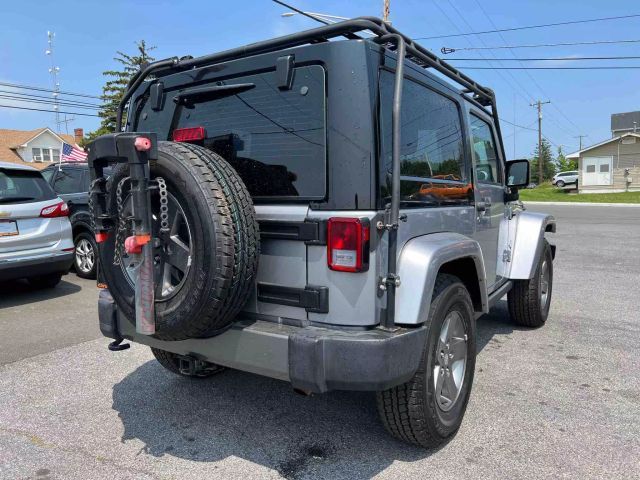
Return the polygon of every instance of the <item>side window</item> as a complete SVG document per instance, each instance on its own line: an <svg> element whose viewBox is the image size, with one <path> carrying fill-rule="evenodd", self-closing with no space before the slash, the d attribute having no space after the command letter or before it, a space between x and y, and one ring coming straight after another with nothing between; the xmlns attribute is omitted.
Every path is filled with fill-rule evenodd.
<svg viewBox="0 0 640 480"><path fill-rule="evenodd" d="M401 200L403 208L469 204L472 193L469 168L465 161L459 108L455 102L433 90L405 78L403 89L401 120ZM381 181L383 202L390 202L392 162L392 119L391 115L394 83L394 73L382 70L380 82L381 110L381 154L382 174Z"/></svg>
<svg viewBox="0 0 640 480"><path fill-rule="evenodd" d="M487 122L471 114L471 133L473 141L473 153L475 161L475 168L476 178L479 183L501 183L500 167L494 140L491 128Z"/></svg>
<svg viewBox="0 0 640 480"><path fill-rule="evenodd" d="M41 172L43 174L42 175L47 182L47 183L51 184L51 181L55 172L55 169L51 169L46 169Z"/></svg>
<svg viewBox="0 0 640 480"><path fill-rule="evenodd" d="M68 169L58 172L53 185L54 190L59 194L66 194L82 192L83 190L82 177L83 171L80 169L71 168L73 169Z"/></svg>

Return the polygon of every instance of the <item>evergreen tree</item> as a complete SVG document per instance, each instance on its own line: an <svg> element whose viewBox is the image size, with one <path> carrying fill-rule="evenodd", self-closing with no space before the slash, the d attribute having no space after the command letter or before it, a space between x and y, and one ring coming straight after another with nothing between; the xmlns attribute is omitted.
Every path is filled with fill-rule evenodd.
<svg viewBox="0 0 640 480"><path fill-rule="evenodd" d="M577 163L577 159L567 159L562 150L561 145L558 149L557 161L558 171L564 171L577 170L578 166Z"/></svg>
<svg viewBox="0 0 640 480"><path fill-rule="evenodd" d="M536 146L533 157L530 162L531 181L538 184L551 179L555 174L557 170L556 167L556 161L553 157L551 147L548 141L543 138L542 143L543 176L543 180L539 178L538 159L539 158L538 145Z"/></svg>
<svg viewBox="0 0 640 480"><path fill-rule="evenodd" d="M127 84L134 74L142 67L155 59L148 53L156 48L155 46L149 47L144 40L135 43L137 50L135 54L131 55L118 51L114 60L123 66L121 70L109 70L102 73L107 79L103 88L102 98L103 104L99 112L101 119L100 127L95 131L88 134L87 142L88 141L100 135L114 132L116 127L116 114L118 106L126 90ZM126 120L126 111L123 120L123 124Z"/></svg>

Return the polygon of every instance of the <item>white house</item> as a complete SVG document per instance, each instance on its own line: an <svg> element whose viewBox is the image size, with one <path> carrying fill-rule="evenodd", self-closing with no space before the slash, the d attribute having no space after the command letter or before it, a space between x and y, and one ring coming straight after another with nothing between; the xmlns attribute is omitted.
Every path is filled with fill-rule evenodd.
<svg viewBox="0 0 640 480"><path fill-rule="evenodd" d="M75 145L82 139L83 133L82 129L74 129L75 136L61 134L57 134L50 129L46 127L30 131L0 129L0 161L4 161L19 164L26 163L36 168L41 169L54 162L59 162L63 143Z"/></svg>

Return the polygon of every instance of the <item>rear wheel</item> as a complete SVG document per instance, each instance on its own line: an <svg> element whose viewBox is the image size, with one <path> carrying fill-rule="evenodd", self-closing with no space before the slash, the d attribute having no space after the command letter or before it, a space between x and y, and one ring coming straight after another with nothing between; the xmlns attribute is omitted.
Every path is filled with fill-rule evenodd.
<svg viewBox="0 0 640 480"><path fill-rule="evenodd" d="M37 288L53 288L58 285L61 280L62 274L58 273L53 273L55 274L50 274L32 277L26 278L30 285Z"/></svg>
<svg viewBox="0 0 640 480"><path fill-rule="evenodd" d="M508 304L510 315L513 321L519 325L536 328L544 325L547 319L550 307L553 283L553 259L550 245L545 239L543 249L533 278L528 280L515 280L512 288L508 294Z"/></svg>
<svg viewBox="0 0 640 480"><path fill-rule="evenodd" d="M206 378L219 373L220 373L226 369L221 366L208 362L202 362L199 369L197 369L195 373L189 373L183 369L180 368L180 356L171 352L158 349L152 347L151 350L157 361L166 369L175 374L187 377L196 378Z"/></svg>
<svg viewBox="0 0 640 480"><path fill-rule="evenodd" d="M96 279L97 261L97 247L93 235L83 230L82 232L78 233L74 239L75 251L74 265L77 275L82 278L92 279Z"/></svg>
<svg viewBox="0 0 640 480"><path fill-rule="evenodd" d="M474 375L476 346L475 333L475 323L471 298L465 287L457 277L442 273L437 279L428 320L429 332L420 365L413 378L406 383L377 394L378 411L387 430L398 439L427 448L435 447L445 442L457 432L466 410Z"/></svg>

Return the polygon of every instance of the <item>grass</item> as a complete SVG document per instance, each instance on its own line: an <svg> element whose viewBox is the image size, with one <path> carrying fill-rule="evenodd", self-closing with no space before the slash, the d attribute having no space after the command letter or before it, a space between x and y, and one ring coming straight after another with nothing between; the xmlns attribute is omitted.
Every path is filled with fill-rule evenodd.
<svg viewBox="0 0 640 480"><path fill-rule="evenodd" d="M640 191L616 193L590 193L576 194L575 190L561 189L554 187L549 183L545 183L533 189L522 189L519 191L521 200L525 202L528 201L553 202L581 202L604 203L640 203Z"/></svg>

